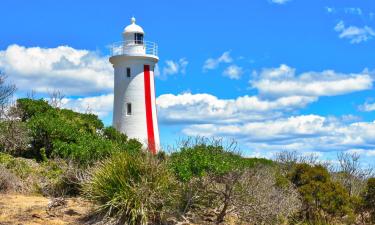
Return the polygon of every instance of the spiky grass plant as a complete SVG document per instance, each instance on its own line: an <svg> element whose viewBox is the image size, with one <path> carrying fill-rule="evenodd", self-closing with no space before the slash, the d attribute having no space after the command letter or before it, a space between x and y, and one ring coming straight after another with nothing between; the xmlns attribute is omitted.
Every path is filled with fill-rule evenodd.
<svg viewBox="0 0 375 225"><path fill-rule="evenodd" d="M171 205L171 195L174 184L173 176L164 163L162 163L152 156L147 154L141 154L133 155L124 152L115 154L111 157L99 163L93 171L91 180L83 186L84 193L87 198L97 204L96 214L101 216L115 218L118 224L141 225L151 222L160 222L164 217L168 207Z"/></svg>

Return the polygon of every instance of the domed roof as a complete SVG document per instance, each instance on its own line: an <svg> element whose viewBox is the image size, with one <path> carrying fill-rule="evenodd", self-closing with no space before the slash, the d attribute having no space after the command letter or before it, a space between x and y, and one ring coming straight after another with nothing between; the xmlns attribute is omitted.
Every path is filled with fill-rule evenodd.
<svg viewBox="0 0 375 225"><path fill-rule="evenodd" d="M136 20L133 16L131 19L131 24L126 27L125 28L123 32L124 34L131 33L139 33L144 34L144 32L142 28L142 27L139 26L135 24Z"/></svg>

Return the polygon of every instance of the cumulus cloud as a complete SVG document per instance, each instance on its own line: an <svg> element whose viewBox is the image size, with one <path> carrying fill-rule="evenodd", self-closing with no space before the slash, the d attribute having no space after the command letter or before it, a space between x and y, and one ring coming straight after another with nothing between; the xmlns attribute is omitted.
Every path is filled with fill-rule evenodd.
<svg viewBox="0 0 375 225"><path fill-rule="evenodd" d="M215 96L208 94L198 94L184 93L178 95L168 94L162 95L157 98L158 114L161 122L168 123L186 123L184 124L213 122L218 123L234 123L252 120L252 121L261 120L268 118L272 118L280 116L284 111L291 111L297 108L301 108L317 99L313 97L289 96L270 101L268 100L263 100L256 96L244 96L233 99L220 99Z"/></svg>
<svg viewBox="0 0 375 225"><path fill-rule="evenodd" d="M0 70L4 71L12 82L14 82L20 90L26 91L33 89L38 92L45 93L52 89L56 89L61 90L65 93L71 95L82 95L111 92L113 87L113 70L111 65L108 61L108 57L103 57L92 51L75 49L67 46L60 46L55 48L27 47L16 45L11 45L6 50L0 51Z"/></svg>
<svg viewBox="0 0 375 225"><path fill-rule="evenodd" d="M183 131L189 135L198 135L203 133L209 136L232 136L232 135L244 137L253 141L276 141L285 140L298 137L307 137L325 132L328 128L324 126L325 119L326 118L314 115L305 115L286 118L281 118L274 120L270 120L255 122L242 123L235 126L231 125L215 125L211 124L193 125Z"/></svg>
<svg viewBox="0 0 375 225"><path fill-rule="evenodd" d="M243 68L236 65L233 65L229 66L224 70L223 75L230 78L231 79L236 79L236 80L240 79L243 73Z"/></svg>
<svg viewBox="0 0 375 225"><path fill-rule="evenodd" d="M231 56L230 55L230 51L225 51L220 57L216 58L210 58L206 60L203 66L203 70L205 71L215 69L222 63L231 63L233 60Z"/></svg>
<svg viewBox="0 0 375 225"><path fill-rule="evenodd" d="M183 131L186 135L194 135L215 136L231 138L235 138L255 150L292 150L315 151L330 151L345 150L353 148L360 148L365 150L370 149L374 149L375 145L375 122L360 122L347 125L338 120L328 118L316 115L302 115L255 122L248 122L236 124L215 124L211 123L203 124L195 124L185 127Z"/></svg>
<svg viewBox="0 0 375 225"><path fill-rule="evenodd" d="M62 107L65 108L70 109L77 112L86 113L92 113L97 115L101 118L103 118L107 116L112 112L113 106L113 98L114 98L113 94L106 94L104 95L94 96L79 98L63 98L62 101Z"/></svg>
<svg viewBox="0 0 375 225"><path fill-rule="evenodd" d="M277 68L265 68L258 74L254 74L254 79L250 81L251 86L257 89L261 95L277 97L284 96L308 96L312 97L341 95L359 91L371 89L373 80L369 73L366 71L356 74L348 74L338 73L332 70L327 70L320 72L307 72L297 75L295 69L286 65L282 65Z"/></svg>
<svg viewBox="0 0 375 225"><path fill-rule="evenodd" d="M357 44L363 42L365 42L371 39L375 36L375 31L370 27L366 26L362 27L352 26L346 27L343 21L340 21L334 28L335 31L339 33L339 37L342 38L349 39L351 44Z"/></svg>

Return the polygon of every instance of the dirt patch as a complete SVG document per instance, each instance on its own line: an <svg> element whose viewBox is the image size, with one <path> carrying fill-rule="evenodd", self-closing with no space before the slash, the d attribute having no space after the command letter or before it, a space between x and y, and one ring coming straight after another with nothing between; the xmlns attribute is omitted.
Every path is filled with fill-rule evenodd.
<svg viewBox="0 0 375 225"><path fill-rule="evenodd" d="M53 209L48 210L48 206L50 202L50 199L39 196L29 196L14 194L0 194L0 225L74 225L83 224L79 221L91 210L91 205L87 202L79 198L70 198L66 199L66 205L53 208Z"/></svg>

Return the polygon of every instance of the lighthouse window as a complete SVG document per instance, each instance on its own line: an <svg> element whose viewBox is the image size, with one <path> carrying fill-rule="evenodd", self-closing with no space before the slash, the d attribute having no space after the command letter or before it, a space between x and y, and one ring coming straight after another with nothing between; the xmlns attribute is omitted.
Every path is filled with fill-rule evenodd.
<svg viewBox="0 0 375 225"><path fill-rule="evenodd" d="M126 74L129 79L131 76L131 69L128 67L126 70Z"/></svg>
<svg viewBox="0 0 375 225"><path fill-rule="evenodd" d="M134 41L135 39L135 44L143 44L143 34L139 33L135 33L134 35L135 35Z"/></svg>
<svg viewBox="0 0 375 225"><path fill-rule="evenodd" d="M132 107L131 103L127 103L127 115L131 115L132 113Z"/></svg>

